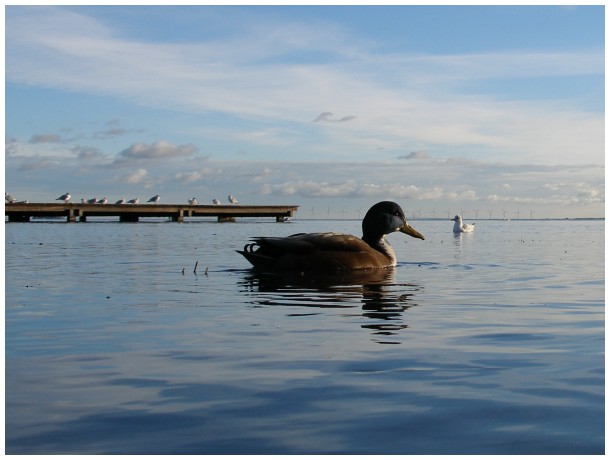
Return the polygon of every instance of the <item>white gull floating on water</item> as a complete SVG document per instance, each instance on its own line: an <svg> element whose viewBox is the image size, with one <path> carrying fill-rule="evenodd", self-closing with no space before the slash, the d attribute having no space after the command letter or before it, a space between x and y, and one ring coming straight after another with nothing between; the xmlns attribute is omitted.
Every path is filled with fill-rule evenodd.
<svg viewBox="0 0 610 460"><path fill-rule="evenodd" d="M462 216L457 215L451 220L455 222L453 228L453 232L456 233L466 233L473 232L475 227L475 224L463 224L462 220Z"/></svg>

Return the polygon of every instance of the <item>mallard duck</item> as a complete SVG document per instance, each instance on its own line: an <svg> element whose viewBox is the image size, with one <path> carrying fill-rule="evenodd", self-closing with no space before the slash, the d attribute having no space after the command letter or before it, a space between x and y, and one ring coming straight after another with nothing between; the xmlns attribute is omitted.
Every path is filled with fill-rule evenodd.
<svg viewBox="0 0 610 460"><path fill-rule="evenodd" d="M333 233L301 233L285 237L256 237L239 252L257 269L268 271L293 271L306 272L359 270L389 268L396 265L396 256L385 236L396 231L424 240L424 236L409 225L400 206L394 202L384 201L373 205L366 214L362 222L362 238L347 234Z"/></svg>
<svg viewBox="0 0 610 460"><path fill-rule="evenodd" d="M462 221L462 217L458 215L457 215L451 220L455 222L453 228L453 232L456 233L466 233L473 232L475 227L475 224L464 224Z"/></svg>

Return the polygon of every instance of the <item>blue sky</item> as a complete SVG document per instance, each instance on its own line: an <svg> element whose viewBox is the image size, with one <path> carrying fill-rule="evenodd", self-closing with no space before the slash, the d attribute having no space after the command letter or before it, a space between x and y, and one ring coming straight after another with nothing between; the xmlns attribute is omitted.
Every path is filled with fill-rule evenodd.
<svg viewBox="0 0 610 460"><path fill-rule="evenodd" d="M388 198L399 202L412 215L443 217L463 212L466 217L553 217L604 217L605 192L604 183L604 7L449 6L276 6L89 7L7 6L5 12L5 131L5 189L19 199L48 203L68 191L76 198L147 198L158 193L164 203L184 203L194 195L202 204L234 194L245 204L301 204L300 217L353 217L376 202Z"/></svg>

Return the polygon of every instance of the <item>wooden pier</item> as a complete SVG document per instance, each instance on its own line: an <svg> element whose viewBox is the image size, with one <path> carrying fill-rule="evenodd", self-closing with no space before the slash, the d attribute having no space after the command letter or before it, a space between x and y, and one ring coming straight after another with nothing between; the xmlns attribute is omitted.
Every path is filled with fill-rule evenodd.
<svg viewBox="0 0 610 460"><path fill-rule="evenodd" d="M202 217L216 217L219 222L229 222L241 217L264 217L275 218L276 222L282 222L294 216L299 206L291 205L287 206L283 205L201 205L159 204L124 204L120 205L110 204L44 203L5 203L5 214L10 222L29 222L31 218L65 217L66 222L86 222L88 217L118 217L121 222L138 222L140 218L148 217L167 218L177 222L183 222L185 218Z"/></svg>

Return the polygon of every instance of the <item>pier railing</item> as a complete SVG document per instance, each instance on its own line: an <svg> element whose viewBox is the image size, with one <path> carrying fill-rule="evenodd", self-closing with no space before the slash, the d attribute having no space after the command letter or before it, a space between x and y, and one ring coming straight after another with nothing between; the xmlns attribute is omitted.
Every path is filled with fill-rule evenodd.
<svg viewBox="0 0 610 460"><path fill-rule="evenodd" d="M197 205L165 204L125 204L119 205L109 204L53 203L5 203L5 214L10 222L28 222L31 218L60 217L65 217L67 222L86 222L88 217L118 217L121 222L138 222L140 218L149 217L164 217L180 223L186 218L201 217L215 217L220 221L233 221L237 218L248 217L264 217L274 218L278 222L282 222L294 216L299 206L294 205Z"/></svg>

